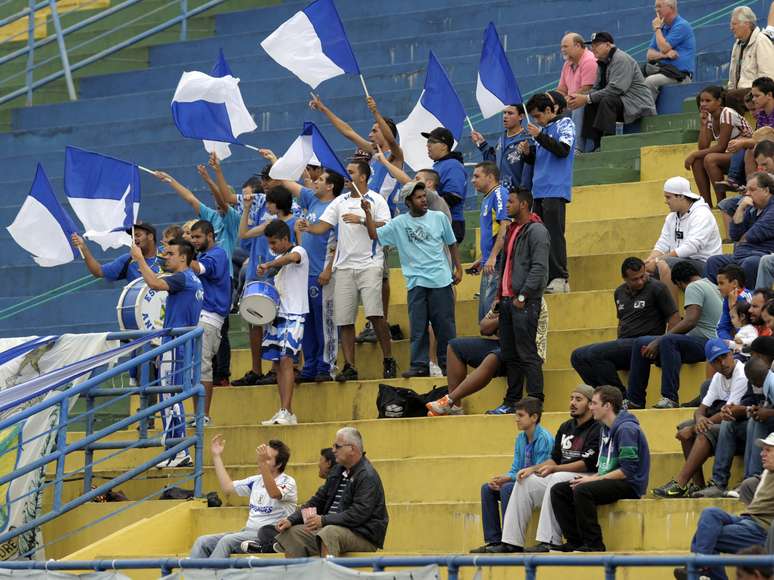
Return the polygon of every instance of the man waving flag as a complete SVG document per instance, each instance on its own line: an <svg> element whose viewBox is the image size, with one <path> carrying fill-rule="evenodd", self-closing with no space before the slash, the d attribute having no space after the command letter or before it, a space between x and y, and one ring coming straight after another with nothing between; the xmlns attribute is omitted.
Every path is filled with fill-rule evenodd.
<svg viewBox="0 0 774 580"><path fill-rule="evenodd" d="M349 181L348 172L315 124L305 121L301 134L291 145L284 155L272 165L269 176L274 179L295 181L299 179L307 165L312 162L340 175Z"/></svg>
<svg viewBox="0 0 774 580"><path fill-rule="evenodd" d="M522 103L522 96L500 40L494 24L490 22L484 33L483 45L477 81L476 98L484 118L489 118L503 111L507 106Z"/></svg>
<svg viewBox="0 0 774 580"><path fill-rule="evenodd" d="M360 70L344 28L343 24L332 0L316 0L281 25L260 44L271 58L294 74L301 80L315 89L321 82L343 74L360 74Z"/></svg>
<svg viewBox="0 0 774 580"><path fill-rule="evenodd" d="M6 228L16 243L31 254L36 263L44 267L53 267L71 262L77 255L70 243L70 236L77 231L74 223L57 199L42 166L38 163L34 180L28 196L25 200L12 224Z"/></svg>

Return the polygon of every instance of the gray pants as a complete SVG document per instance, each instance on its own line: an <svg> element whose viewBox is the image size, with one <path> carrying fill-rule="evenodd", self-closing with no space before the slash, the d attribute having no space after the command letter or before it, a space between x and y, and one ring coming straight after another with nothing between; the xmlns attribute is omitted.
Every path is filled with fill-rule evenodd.
<svg viewBox="0 0 774 580"><path fill-rule="evenodd" d="M240 545L243 541L253 541L257 540L258 534L258 530L244 529L238 532L205 535L197 538L191 550L190 558L212 558L216 559L229 558L231 554L239 551Z"/></svg>
<svg viewBox="0 0 774 580"><path fill-rule="evenodd" d="M562 543L562 531L552 509L550 489L557 483L569 481L583 474L571 472L557 472L545 477L539 477L533 474L514 484L503 520L502 541L509 544L524 547L526 530L533 513L534 508L540 506L540 514L536 537L538 542L549 543L557 545Z"/></svg>
<svg viewBox="0 0 774 580"><path fill-rule="evenodd" d="M316 532L308 532L303 525L294 525L289 529L282 532L277 536L276 541L282 549L286 557L291 558L315 556L320 556L321 546L325 546L329 555L338 556L348 552L377 552L377 547L361 536L349 529L341 526L329 525Z"/></svg>
<svg viewBox="0 0 774 580"><path fill-rule="evenodd" d="M762 257L760 261L759 260L757 279L755 288L771 288L774 284L774 254Z"/></svg>
<svg viewBox="0 0 774 580"><path fill-rule="evenodd" d="M655 103L659 95L660 89L664 86L675 84L682 84L687 82L691 83L691 77L687 77L682 81L678 81L672 78L670 78L661 73L657 73L645 77L645 83L651 91Z"/></svg>

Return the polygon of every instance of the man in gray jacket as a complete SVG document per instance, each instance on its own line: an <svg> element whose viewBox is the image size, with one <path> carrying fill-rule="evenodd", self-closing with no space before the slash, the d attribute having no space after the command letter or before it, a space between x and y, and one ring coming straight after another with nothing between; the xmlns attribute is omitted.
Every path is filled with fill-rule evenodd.
<svg viewBox="0 0 774 580"><path fill-rule="evenodd" d="M585 106L583 128L583 137L593 140L595 150L599 148L603 136L615 134L616 122L631 123L643 117L656 115L656 107L651 91L645 83L641 70L635 59L615 46L613 36L607 32L597 32L592 35L592 40L587 42L598 61L597 81L589 94L568 95L568 106L573 110Z"/></svg>
<svg viewBox="0 0 774 580"><path fill-rule="evenodd" d="M503 404L489 414L504 414L513 413L513 405L522 398L525 380L528 395L543 400L543 385L542 362L537 350L536 337L542 297L548 282L548 266L550 239L548 231L537 215L531 212L533 197L529 190L521 188L510 192L507 204L508 214L512 221L506 236L500 286L499 320L501 353L506 370L508 387Z"/></svg>

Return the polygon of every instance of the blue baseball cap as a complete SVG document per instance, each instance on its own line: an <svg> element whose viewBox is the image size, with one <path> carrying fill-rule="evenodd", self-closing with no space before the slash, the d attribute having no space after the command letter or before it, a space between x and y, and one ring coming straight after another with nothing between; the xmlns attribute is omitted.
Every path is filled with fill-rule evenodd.
<svg viewBox="0 0 774 580"><path fill-rule="evenodd" d="M728 345L725 340L718 338L708 340L705 346L705 356L708 362L712 362L721 356L731 352L731 349Z"/></svg>

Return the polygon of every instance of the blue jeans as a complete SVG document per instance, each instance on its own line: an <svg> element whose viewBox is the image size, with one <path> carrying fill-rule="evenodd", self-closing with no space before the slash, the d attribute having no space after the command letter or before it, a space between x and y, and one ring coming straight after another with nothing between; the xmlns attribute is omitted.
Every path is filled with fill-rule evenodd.
<svg viewBox="0 0 774 580"><path fill-rule="evenodd" d="M737 183L741 184L745 183L745 159L746 149L742 149L734 154L733 153L727 175L731 179L732 179Z"/></svg>
<svg viewBox="0 0 774 580"><path fill-rule="evenodd" d="M745 279L750 281L757 280L759 262L764 254L754 255L739 259L733 255L718 255L712 256L708 259L705 273L705 277L717 285L717 272L723 267L731 263L735 263L743 268L745 275Z"/></svg>
<svg viewBox="0 0 774 580"><path fill-rule="evenodd" d="M502 485L499 491L492 491L486 482L481 488L481 506L483 530L485 543L500 543L502 538L502 527L501 523L507 508L514 484L512 481Z"/></svg>
<svg viewBox="0 0 774 580"><path fill-rule="evenodd" d="M496 271L492 274L485 274L482 269L481 275L479 294L478 320L481 321L490 309L497 295L498 285L500 278L499 273L500 258L498 257L496 264Z"/></svg>
<svg viewBox="0 0 774 580"><path fill-rule="evenodd" d="M718 204L718 208L724 213L728 215L733 216L743 196L736 196L734 197L728 197L722 200Z"/></svg>
<svg viewBox="0 0 774 580"><path fill-rule="evenodd" d="M765 439L774 429L774 419L770 419L764 422L760 422L748 420L746 436L747 437L745 451L745 478L755 475L760 475L763 470L762 459L760 454L760 450L755 443L757 439Z"/></svg>
<svg viewBox="0 0 774 580"><path fill-rule="evenodd" d="M716 485L722 488L727 489L733 457L743 449L745 470L747 469L748 461L747 453L749 448L745 445L748 426L748 420L739 420L737 421L724 421L721 423L715 448L715 459L712 474L712 479Z"/></svg>
<svg viewBox="0 0 774 580"><path fill-rule="evenodd" d="M690 364L700 362L705 360L704 348L707 338L678 334L668 334L663 336L659 342L659 352L656 360L662 370L661 396L676 402L679 401L679 375L681 366L683 362ZM658 337L652 336L645 336L637 339L632 347L629 380L628 385L628 399L637 405L644 407L646 402L646 394L650 373L650 366L653 361L644 357L641 353L641 349Z"/></svg>
<svg viewBox="0 0 774 580"><path fill-rule="evenodd" d="M582 137L583 123L583 119L585 107L580 107L580 108L573 110L571 117L575 125L576 144L575 145L576 150L583 152L588 152L593 151L593 141Z"/></svg>
<svg viewBox="0 0 774 580"><path fill-rule="evenodd" d="M618 374L618 370L629 370L632 354L632 348L636 338L624 338L611 341L592 344L575 349L571 355L571 364L585 384L595 387L605 385L615 386L625 393L626 389L622 383Z"/></svg>
<svg viewBox="0 0 774 580"><path fill-rule="evenodd" d="M751 546L765 543L768 531L763 528L748 516L734 516L717 507L703 509L691 545L691 551L698 554L736 553L743 549ZM714 580L728 580L723 567L708 569L710 577Z"/></svg>
<svg viewBox="0 0 774 580"><path fill-rule="evenodd" d="M441 288L428 288L417 286L408 291L408 309L410 325L411 353L411 369L429 369L429 342L428 323L432 324L436 339L438 365L445 370L446 366L447 349L448 341L456 337L455 312L455 301L451 285Z"/></svg>

